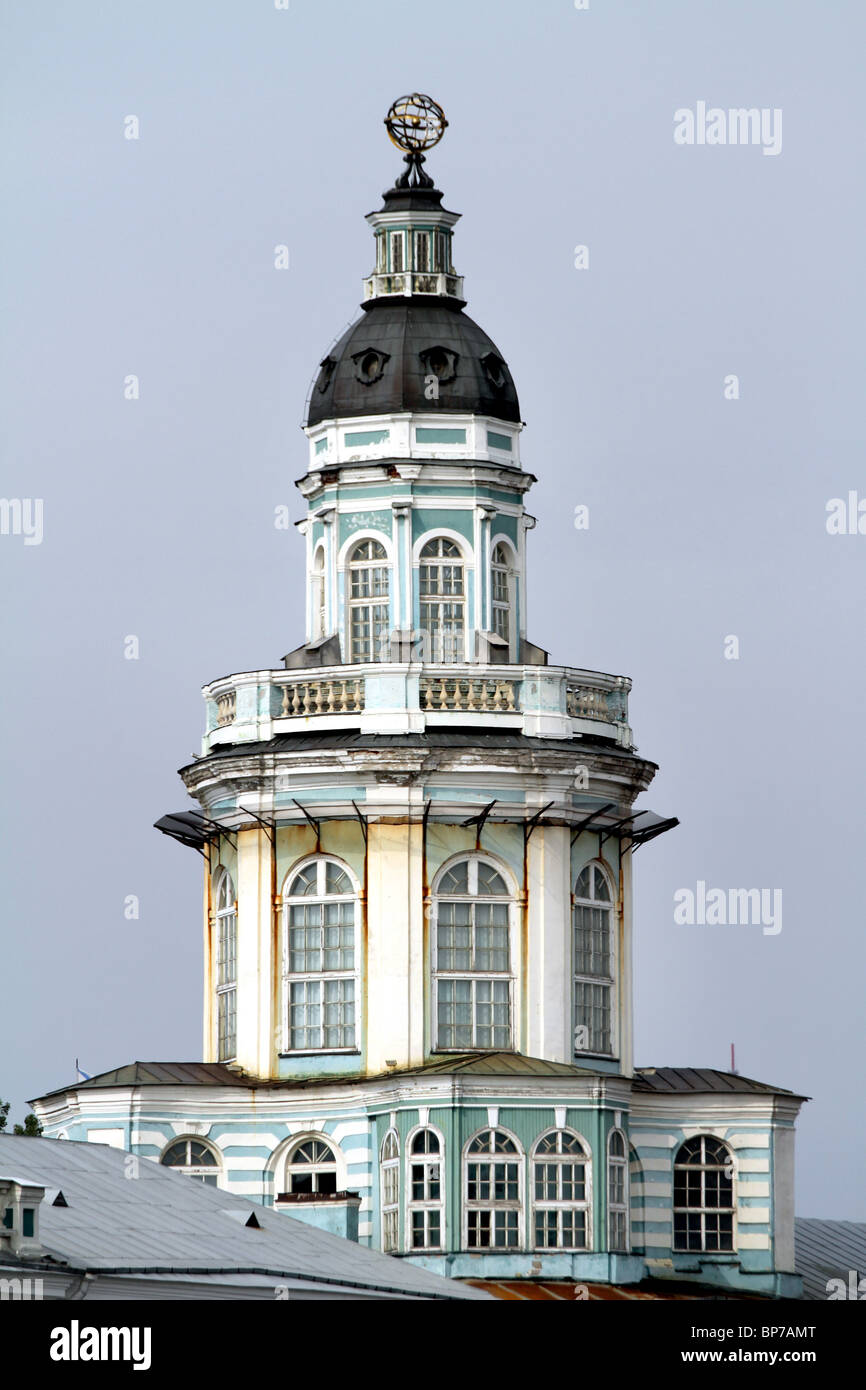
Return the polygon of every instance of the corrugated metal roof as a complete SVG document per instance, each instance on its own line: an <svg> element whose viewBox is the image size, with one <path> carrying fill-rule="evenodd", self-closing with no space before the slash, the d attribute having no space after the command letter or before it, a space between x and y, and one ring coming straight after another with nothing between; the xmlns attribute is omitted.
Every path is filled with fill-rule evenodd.
<svg viewBox="0 0 866 1390"><path fill-rule="evenodd" d="M827 1284L832 1279L841 1279L850 1296L851 1274L853 1270L855 1289L860 1279L866 1278L866 1223L847 1221L833 1221L809 1218L795 1218L795 1270L803 1276L803 1298L815 1300L828 1300Z"/></svg>
<svg viewBox="0 0 866 1390"><path fill-rule="evenodd" d="M789 1095L801 1100L806 1098L784 1088L761 1082L733 1073L711 1069L677 1068L637 1068L633 1089L639 1092L672 1093L755 1093Z"/></svg>
<svg viewBox="0 0 866 1390"><path fill-rule="evenodd" d="M475 1291L237 1196L203 1184L148 1159L138 1159L133 1178L129 1171L130 1155L105 1145L0 1134L0 1171L18 1171L34 1184L61 1189L68 1204L62 1208L43 1201L39 1214L41 1243L54 1259L75 1269L96 1272L210 1274L260 1273L274 1278L298 1278L428 1297L480 1297ZM229 1212L254 1213L260 1228L244 1226Z"/></svg>

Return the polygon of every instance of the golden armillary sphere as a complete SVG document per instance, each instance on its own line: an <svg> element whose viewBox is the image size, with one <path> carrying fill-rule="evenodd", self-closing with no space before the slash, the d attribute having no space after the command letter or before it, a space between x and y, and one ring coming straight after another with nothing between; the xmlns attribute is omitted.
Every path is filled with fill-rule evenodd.
<svg viewBox="0 0 866 1390"><path fill-rule="evenodd" d="M442 137L448 124L441 107L429 96L418 93L400 97L393 103L385 119L386 127L390 138L397 147L408 153L419 153L436 145Z"/></svg>

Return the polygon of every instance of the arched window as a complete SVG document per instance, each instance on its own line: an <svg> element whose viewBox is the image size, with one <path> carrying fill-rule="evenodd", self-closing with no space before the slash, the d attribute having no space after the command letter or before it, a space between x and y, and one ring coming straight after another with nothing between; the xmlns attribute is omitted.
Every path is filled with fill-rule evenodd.
<svg viewBox="0 0 866 1390"><path fill-rule="evenodd" d="M319 857L292 874L283 897L284 941L285 1050L299 1052L353 1050L356 1046L356 937L357 903L353 883L342 865L332 860Z"/></svg>
<svg viewBox="0 0 866 1390"><path fill-rule="evenodd" d="M389 627L389 574L385 549L379 541L368 539L355 546L349 557L349 594L350 658L352 663L366 663L380 661L386 656L387 639Z"/></svg>
<svg viewBox="0 0 866 1390"><path fill-rule="evenodd" d="M216 931L217 1059L222 1062L236 1059L237 955L237 906L233 881L228 872L223 869L217 878L215 915Z"/></svg>
<svg viewBox="0 0 866 1390"><path fill-rule="evenodd" d="M542 1136L535 1146L532 1168L534 1247L538 1249L588 1249L590 1231L589 1156L580 1138L569 1131L553 1130Z"/></svg>
<svg viewBox="0 0 866 1390"><path fill-rule="evenodd" d="M465 598L464 567L461 552L456 543L444 537L438 537L427 542L421 550L419 575L420 589L420 628L427 635L431 661L442 663L462 662L465 655Z"/></svg>
<svg viewBox="0 0 866 1390"><path fill-rule="evenodd" d="M387 1253L397 1250L399 1245L399 1141L395 1130L390 1130L386 1135L381 1148L380 1161L382 1229L382 1250Z"/></svg>
<svg viewBox="0 0 866 1390"><path fill-rule="evenodd" d="M623 1133L617 1129L610 1131L608 1142L608 1246L611 1251L624 1252L628 1251L628 1155L626 1143Z"/></svg>
<svg viewBox="0 0 866 1390"><path fill-rule="evenodd" d="M465 1163L465 1194L466 1244L468 1249L486 1248L507 1249L519 1248L520 1242L521 1185L520 1181L521 1159L520 1152L512 1137L500 1130L488 1129L475 1136L467 1147Z"/></svg>
<svg viewBox="0 0 866 1390"><path fill-rule="evenodd" d="M492 630L507 642L510 642L510 590L509 583L510 559L508 550L504 544L498 543L493 549L491 561Z"/></svg>
<svg viewBox="0 0 866 1390"><path fill-rule="evenodd" d="M312 578L312 640L316 641L325 636L325 575L324 571L325 557L324 547L320 544L316 549L313 557Z"/></svg>
<svg viewBox="0 0 866 1390"><path fill-rule="evenodd" d="M411 1249L441 1249L443 1235L443 1191L441 1171L441 1142L437 1133L429 1128L417 1130L410 1141L408 1196L410 1242Z"/></svg>
<svg viewBox="0 0 866 1390"><path fill-rule="evenodd" d="M734 1210L733 1163L730 1151L722 1141L710 1136L701 1135L685 1141L678 1150L674 1165L674 1249L678 1251L720 1252L733 1250Z"/></svg>
<svg viewBox="0 0 866 1390"><path fill-rule="evenodd" d="M609 880L599 865L591 864L584 868L577 880L573 900L575 1053L611 1054L613 1050L612 1029L613 959L611 935L612 901Z"/></svg>
<svg viewBox="0 0 866 1390"><path fill-rule="evenodd" d="M459 861L445 870L438 880L434 901L434 1015L436 1026L435 1047L442 1050L510 1049L512 1045L512 977L510 932L511 896L502 875L489 863L476 857Z"/></svg>
<svg viewBox="0 0 866 1390"><path fill-rule="evenodd" d="M290 1193L332 1193L337 1191L337 1160L332 1148L323 1140L312 1138L303 1141L290 1150L285 1167L285 1190Z"/></svg>
<svg viewBox="0 0 866 1390"><path fill-rule="evenodd" d="M189 1177L211 1186L218 1186L219 1165L217 1157L209 1145L197 1139L185 1138L173 1142L162 1155L160 1161L162 1165L169 1166Z"/></svg>

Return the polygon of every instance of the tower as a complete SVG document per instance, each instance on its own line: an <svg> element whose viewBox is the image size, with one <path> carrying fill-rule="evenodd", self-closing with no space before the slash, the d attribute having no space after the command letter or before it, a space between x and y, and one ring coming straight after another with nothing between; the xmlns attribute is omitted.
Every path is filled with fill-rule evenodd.
<svg viewBox="0 0 866 1390"><path fill-rule="evenodd" d="M359 317L320 362L306 411L307 469L297 484L308 509L298 527L306 548L306 637L277 668L234 674L207 684L203 753L180 774L199 809L162 818L157 827L204 855L204 1064L135 1064L37 1102L46 1133L109 1130L122 1145L456 1277L490 1274L634 1283L651 1273L776 1292L791 1288L793 1123L801 1097L719 1072L634 1071L632 854L677 822L634 807L656 769L636 752L628 720L628 678L555 663L527 637L527 494L535 478L522 464L522 423L516 387L499 347L468 315L452 246L458 214L448 211L423 164L446 126L440 107L418 94L394 104L387 125L406 166L369 221L375 250Z"/></svg>

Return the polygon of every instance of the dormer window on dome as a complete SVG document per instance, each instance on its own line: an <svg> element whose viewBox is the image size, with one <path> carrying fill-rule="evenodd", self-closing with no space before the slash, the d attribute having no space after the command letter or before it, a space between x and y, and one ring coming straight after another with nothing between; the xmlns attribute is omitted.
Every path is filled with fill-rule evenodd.
<svg viewBox="0 0 866 1390"><path fill-rule="evenodd" d="M390 358L390 354L369 347L352 354L352 360L355 365L355 379L365 386L371 385L380 380L384 373L386 365Z"/></svg>

